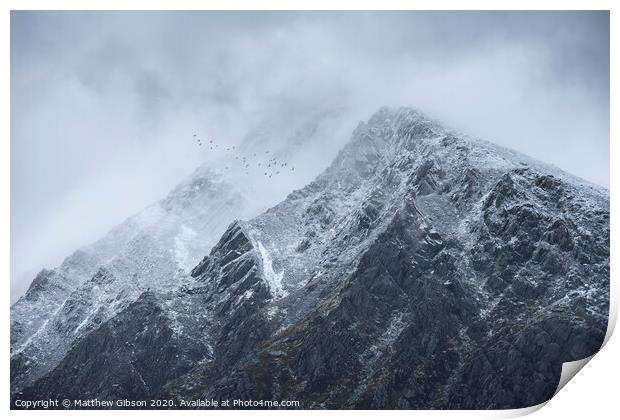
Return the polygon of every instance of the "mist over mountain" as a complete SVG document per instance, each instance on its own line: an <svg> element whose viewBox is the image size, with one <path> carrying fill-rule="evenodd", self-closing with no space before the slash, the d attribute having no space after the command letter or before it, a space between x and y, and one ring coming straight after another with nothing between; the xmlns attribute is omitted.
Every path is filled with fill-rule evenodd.
<svg viewBox="0 0 620 420"><path fill-rule="evenodd" d="M600 348L607 328L609 304L609 190L511 150L455 132L414 109L385 107L357 126L331 164L304 186L299 186L268 209L254 208L240 182L228 182L220 171L202 167L155 205L129 219L99 241L72 254L58 269L41 271L26 294L11 309L11 397L25 399L59 398L82 399L190 399L299 400L302 408L522 408L549 400L558 385L562 363L590 356ZM316 127L312 125L291 150L279 150L281 158L291 159ZM251 140L243 145L250 156L255 153Z"/></svg>
<svg viewBox="0 0 620 420"><path fill-rule="evenodd" d="M609 11L94 11L11 11L11 304L21 297L41 267L57 267L73 250L96 241L128 217L163 197L199 165L215 166L226 158L224 150L211 154L197 148L191 134L237 146L246 141L265 142L272 150L294 143L295 130L310 130L314 120L321 119L316 136L299 156L294 176L267 184L256 197L263 209L279 203L291 191L309 183L328 166L359 121L372 114L381 105L418 107L429 115L471 135L490 139L603 186L609 186Z"/></svg>

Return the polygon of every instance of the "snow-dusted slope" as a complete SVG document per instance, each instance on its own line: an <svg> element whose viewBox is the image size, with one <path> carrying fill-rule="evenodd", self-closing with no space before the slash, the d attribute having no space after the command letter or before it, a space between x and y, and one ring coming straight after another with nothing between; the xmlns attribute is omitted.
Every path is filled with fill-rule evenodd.
<svg viewBox="0 0 620 420"><path fill-rule="evenodd" d="M188 271L199 262L205 251L213 245L222 231L236 217L248 217L247 209L243 197L217 173L203 166L174 189L167 197L125 221L99 241L78 251L68 258L56 270L43 270L36 278L28 291L11 309L11 347L13 372L20 372L13 380L14 386L21 386L40 376L56 364L76 339L91 331L124 308L145 290L164 291L176 288L186 280Z"/></svg>
<svg viewBox="0 0 620 420"><path fill-rule="evenodd" d="M329 160L328 146L317 147L322 151L321 159L309 159L316 145L325 143L334 126L343 123L338 118L339 110L307 110L303 113L293 106L289 115L275 115L251 125L246 134L233 151L229 139L214 139L221 144L216 150L208 149L208 140L203 138L205 145L197 146L197 153L203 153L209 162L198 169L164 198L124 222L98 241L75 252L55 269L41 271L26 294L11 307L11 344L12 390L18 389L45 373L57 363L76 340L94 329L135 300L144 290L163 291L175 289L188 279L188 273L214 244L234 218L250 218L282 198L293 187L301 185L314 176L315 163ZM273 156L296 170L275 178L266 178L258 165ZM194 137L187 140L195 143Z"/></svg>

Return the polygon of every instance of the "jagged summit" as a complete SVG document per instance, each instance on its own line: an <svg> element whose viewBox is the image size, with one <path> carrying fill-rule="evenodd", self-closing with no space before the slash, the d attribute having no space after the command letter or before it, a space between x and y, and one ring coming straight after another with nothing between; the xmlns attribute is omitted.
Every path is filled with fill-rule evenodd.
<svg viewBox="0 0 620 420"><path fill-rule="evenodd" d="M54 369L21 391L28 397L102 398L106 396L283 400L300 400L309 408L517 408L539 403L553 396L563 362L589 356L598 349L605 335L609 298L609 192L515 152L454 133L415 110L382 108L358 128L330 166L305 187L292 192L285 200L252 219L230 223L219 239L191 271L191 278L176 289L155 290L149 299L139 299L78 340ZM114 372L116 387L92 384L91 378L117 362L120 353L132 368ZM87 360L88 372L73 369L78 360ZM110 344L94 357L90 351L104 342ZM150 349L142 343L160 343L165 332L166 344ZM133 343L138 352L126 353L125 342ZM191 195L191 185L180 188L180 196ZM22 372L23 364L11 371Z"/></svg>
<svg viewBox="0 0 620 420"><path fill-rule="evenodd" d="M428 210L433 219L425 223L435 230L467 240L470 234L461 218L484 198L484 193L501 180L508 182L526 177L536 179L537 185L557 186L581 195L577 200L585 206L605 206L607 198L600 193L605 190L589 185L565 174L547 175L548 166L517 153L489 143L456 137L454 133L415 110L407 108L394 109L382 108L370 118L369 122L360 124L354 132L351 140L338 155L332 165L305 188L293 192L281 203L247 223L248 236L261 245L263 255L270 255L271 266L283 276L283 289L290 291L297 289L323 270L316 268L330 259L354 258L356 247L364 248L366 240L372 241L399 212ZM347 252L331 256L326 255L336 243ZM547 207L544 195L534 200ZM526 191L530 185L521 185Z"/></svg>

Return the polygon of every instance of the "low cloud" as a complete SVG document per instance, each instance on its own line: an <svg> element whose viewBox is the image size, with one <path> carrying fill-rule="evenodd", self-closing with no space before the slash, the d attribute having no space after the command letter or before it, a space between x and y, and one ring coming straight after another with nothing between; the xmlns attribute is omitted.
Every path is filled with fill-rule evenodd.
<svg viewBox="0 0 620 420"><path fill-rule="evenodd" d="M11 23L11 168L12 290L19 294L42 266L55 266L76 247L92 242L121 220L161 197L192 169L211 158L198 154L190 136L197 133L237 144L267 121L274 130L291 131L308 116L324 111L339 116L328 124L334 135L307 152L306 171L280 189L284 190L307 181L330 161L355 125L382 105L413 106L461 131L519 150L603 186L609 185L609 14L605 12L295 12L12 12ZM267 194L265 205L281 196Z"/></svg>

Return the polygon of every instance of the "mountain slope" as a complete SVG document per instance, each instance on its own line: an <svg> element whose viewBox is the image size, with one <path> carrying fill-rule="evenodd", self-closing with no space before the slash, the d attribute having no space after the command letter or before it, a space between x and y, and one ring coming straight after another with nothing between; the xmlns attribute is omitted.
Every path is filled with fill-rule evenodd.
<svg viewBox="0 0 620 420"><path fill-rule="evenodd" d="M163 291L176 288L186 280L188 270L199 261L204 249L208 249L232 218L247 215L243 197L218 174L203 166L173 190L166 198L127 220L99 241L78 251L68 258L56 270L43 270L33 282L26 294L11 308L11 354L12 388L18 389L45 373L60 361L74 341L97 328L101 323L119 312L146 290Z"/></svg>
<svg viewBox="0 0 620 420"><path fill-rule="evenodd" d="M509 150L450 132L412 109L383 109L359 127L330 167L306 187L290 194L284 201L248 222L233 222L210 253L191 271L194 280L174 291L158 291L144 298L155 302L171 332L165 343L170 347L159 360L171 360L175 353L193 363L167 366L165 374L140 387L137 376L126 370L113 377L136 399L155 395L185 398L300 400L303 408L515 408L537 404L553 396L563 362L589 356L599 349L606 331L609 299L609 192ZM123 331L131 332L135 317L128 308L109 321L122 333L118 341L106 339L107 323L78 342L54 370L23 391L23 395L37 398L78 394L82 398L102 398L111 391L88 380L116 361L125 346ZM142 349L132 362L142 363L162 349ZM82 356L88 362L89 371L74 368ZM88 349L99 344L104 350L90 357ZM133 340L149 337L150 327Z"/></svg>
<svg viewBox="0 0 620 420"><path fill-rule="evenodd" d="M76 341L118 313L145 291L162 291L175 289L185 282L192 281L189 272L209 248L213 246L228 224L236 218L246 218L258 214L269 203L277 202L295 185L299 185L315 170L302 163L301 157L307 158L312 145L323 144L327 133L342 123L338 117L340 110L308 110L302 114L293 106L287 115L278 115L249 124L249 129L235 149L230 139L215 139L222 146L217 150L196 145L198 153L208 161L177 186L168 196L130 218L93 244L82 248L69 257L56 269L42 271L33 282L28 292L11 307L11 387L13 392L31 383L57 365ZM259 164L270 157L296 166L296 170L275 185L264 174Z"/></svg>

